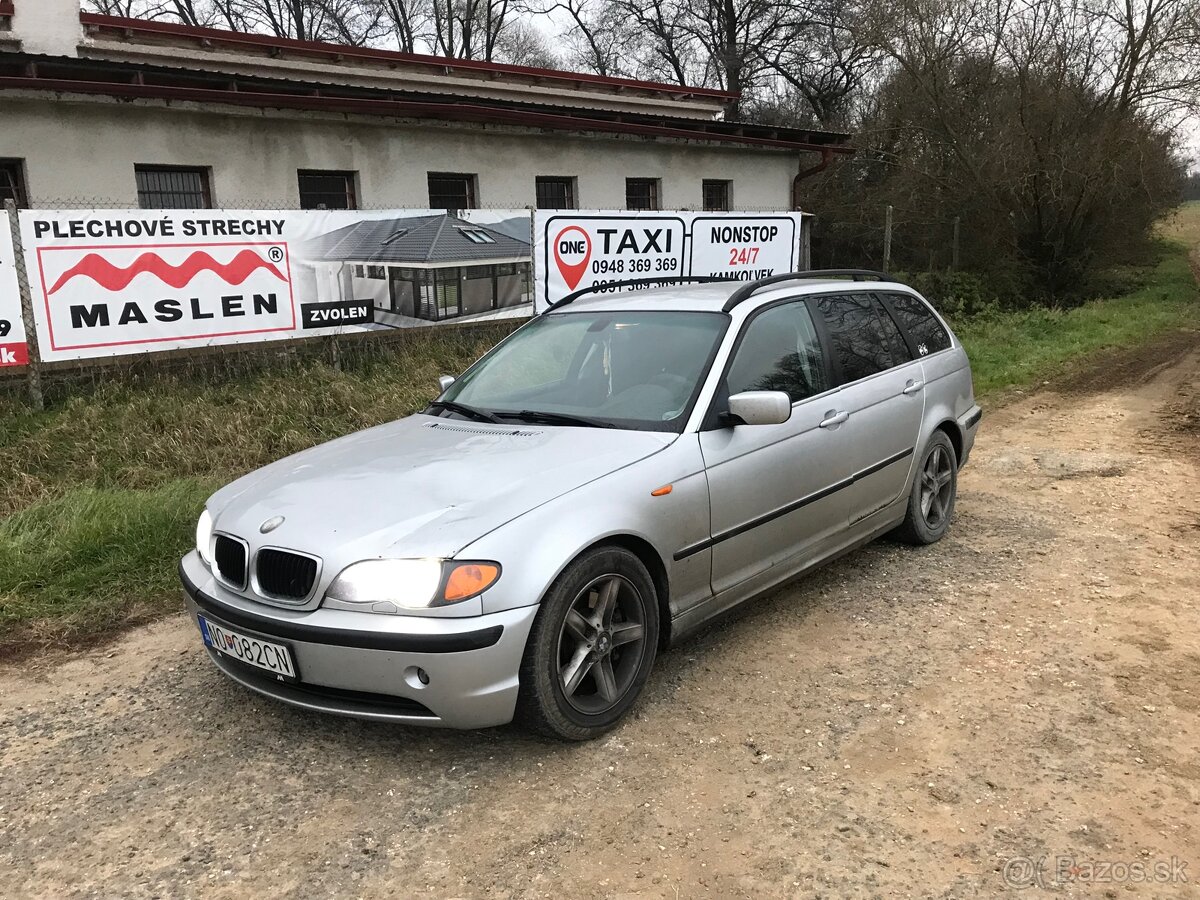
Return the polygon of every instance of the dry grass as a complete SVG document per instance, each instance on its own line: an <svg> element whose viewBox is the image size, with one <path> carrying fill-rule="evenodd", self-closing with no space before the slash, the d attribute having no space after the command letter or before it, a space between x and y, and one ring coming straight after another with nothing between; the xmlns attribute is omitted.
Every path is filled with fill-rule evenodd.
<svg viewBox="0 0 1200 900"><path fill-rule="evenodd" d="M1164 222L1161 229L1163 235L1169 238L1180 241L1195 249L1200 249L1200 201L1194 201L1182 205L1175 213Z"/></svg>
<svg viewBox="0 0 1200 900"><path fill-rule="evenodd" d="M461 371L513 328L512 324L472 329L428 329L387 350L344 354L340 371L319 360L282 364L279 369L232 377L212 372L107 377L84 395L71 396L42 413L33 413L14 399L0 399L0 570L0 640L57 639L88 634L150 611L176 609L175 561L190 547L195 520L206 496L218 486L271 461L341 435L407 415L424 406L437 392L437 375Z"/></svg>

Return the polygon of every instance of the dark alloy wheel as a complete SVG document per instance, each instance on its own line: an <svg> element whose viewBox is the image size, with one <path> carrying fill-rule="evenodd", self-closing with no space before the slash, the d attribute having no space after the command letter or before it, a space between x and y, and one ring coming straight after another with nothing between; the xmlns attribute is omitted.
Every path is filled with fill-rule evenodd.
<svg viewBox="0 0 1200 900"><path fill-rule="evenodd" d="M952 460L952 453L939 444L934 444L920 472L920 508L926 524L932 531L940 528L947 520L952 504L954 489L954 464Z"/></svg>
<svg viewBox="0 0 1200 900"><path fill-rule="evenodd" d="M614 727L636 700L648 677L656 655L659 633L658 599L653 580L637 556L623 547L600 547L583 555L567 568L544 597L529 638L521 670L517 718L531 728L549 736L572 740L591 739Z"/></svg>
<svg viewBox="0 0 1200 900"><path fill-rule="evenodd" d="M905 519L895 532L898 538L912 544L931 544L941 539L949 528L952 518L956 499L957 479L957 459L953 446L945 432L938 430L932 435L918 460L918 467L914 476Z"/></svg>
<svg viewBox="0 0 1200 900"><path fill-rule="evenodd" d="M575 709L586 714L602 714L612 709L626 694L637 676L645 634L645 600L630 581L617 573L608 573L592 581L579 592L567 612L560 629L558 652L560 685L567 702Z"/></svg>

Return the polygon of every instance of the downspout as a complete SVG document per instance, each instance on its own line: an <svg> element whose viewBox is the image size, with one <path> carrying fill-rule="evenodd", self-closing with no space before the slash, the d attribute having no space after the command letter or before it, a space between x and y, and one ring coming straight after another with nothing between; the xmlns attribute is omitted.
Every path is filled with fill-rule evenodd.
<svg viewBox="0 0 1200 900"><path fill-rule="evenodd" d="M792 184L791 208L795 211L801 210L800 199L800 181L826 170L833 158L833 151L829 149L822 149L821 154L821 160L815 165L807 169L800 170L794 177Z"/></svg>

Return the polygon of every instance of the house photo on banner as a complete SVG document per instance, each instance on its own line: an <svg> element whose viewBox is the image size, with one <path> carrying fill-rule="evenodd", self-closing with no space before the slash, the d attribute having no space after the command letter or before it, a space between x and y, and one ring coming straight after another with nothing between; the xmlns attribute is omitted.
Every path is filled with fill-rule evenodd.
<svg viewBox="0 0 1200 900"><path fill-rule="evenodd" d="M332 302L345 298L372 303L375 325L409 327L450 320L471 321L526 315L532 312L530 276L530 220L528 211L473 211L469 220L445 211L358 221L313 238L300 250L299 257L316 271L318 300Z"/></svg>

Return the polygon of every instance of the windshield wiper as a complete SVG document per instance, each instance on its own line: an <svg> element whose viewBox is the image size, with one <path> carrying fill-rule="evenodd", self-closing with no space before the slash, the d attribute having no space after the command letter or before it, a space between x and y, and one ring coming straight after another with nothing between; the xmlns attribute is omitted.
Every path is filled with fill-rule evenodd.
<svg viewBox="0 0 1200 900"><path fill-rule="evenodd" d="M497 411L497 415L504 417L527 421L532 423L572 425L601 428L612 428L617 427L611 423L585 417L568 414L531 410L523 410L516 412Z"/></svg>
<svg viewBox="0 0 1200 900"><path fill-rule="evenodd" d="M442 400L435 400L429 404L429 409L442 409L462 415L474 420L492 423L500 423L501 421L498 417L486 411L452 401Z"/></svg>

